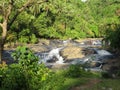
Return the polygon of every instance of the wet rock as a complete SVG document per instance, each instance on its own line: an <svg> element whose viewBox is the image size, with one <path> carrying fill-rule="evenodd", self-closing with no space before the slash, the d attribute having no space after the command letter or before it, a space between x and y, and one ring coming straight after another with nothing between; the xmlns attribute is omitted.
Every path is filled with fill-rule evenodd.
<svg viewBox="0 0 120 90"><path fill-rule="evenodd" d="M113 60L112 62L111 58L114 56L112 54L104 50L98 49L93 48L91 45L96 46L94 45L100 44L100 41L92 40L94 39L78 40L52 40L40 39L38 44L26 44L26 46L33 50L37 54L35 55L40 56L40 60L42 61L42 59L45 64L47 60L48 67L49 66L55 68L59 68L63 66L65 65L63 64L85 64L87 62L88 67L90 67L92 71L93 70L97 70L97 72L100 68L102 64L103 66L103 70L109 71L115 76L112 70L115 71L115 69L120 70L120 64L117 62L120 62L120 60ZM10 55L5 53L4 60L8 60L7 61L10 59ZM61 48L62 46L62 49L57 49L60 48ZM101 62L103 63L98 63ZM97 46L96 48L98 48ZM104 66L103 64L104 62ZM67 61L64 61L65 60ZM98 68L95 68L96 67ZM115 68L116 67L118 68Z"/></svg>
<svg viewBox="0 0 120 90"><path fill-rule="evenodd" d="M85 64L85 61L79 58L75 58L77 59L66 60L66 62L74 65L79 64L83 64L81 65Z"/></svg>
<svg viewBox="0 0 120 90"><path fill-rule="evenodd" d="M46 46L50 45L50 40L44 39L39 39L39 43L37 44L42 45L48 45Z"/></svg>
<svg viewBox="0 0 120 90"><path fill-rule="evenodd" d="M50 46L53 47L59 47L63 45L63 41L61 40L50 40Z"/></svg>
<svg viewBox="0 0 120 90"><path fill-rule="evenodd" d="M58 59L58 58L54 56L53 55L52 59L46 61L49 63L54 63L59 60Z"/></svg>
<svg viewBox="0 0 120 90"><path fill-rule="evenodd" d="M83 58L84 56L84 54L82 52L82 48L74 46L69 46L65 48L61 51L60 52L61 56L62 56L66 59L64 60L69 60L77 58Z"/></svg>
<svg viewBox="0 0 120 90"><path fill-rule="evenodd" d="M69 67L71 65L66 63L64 64L56 64L51 66L51 69L56 70L61 69L65 69Z"/></svg>
<svg viewBox="0 0 120 90"><path fill-rule="evenodd" d="M94 67L100 67L102 64L98 62L92 62L88 63L89 67L93 68Z"/></svg>
<svg viewBox="0 0 120 90"><path fill-rule="evenodd" d="M6 62L6 64L10 64L14 62L13 57L12 59L11 53L14 51L12 50L8 51L3 51L3 53L2 60Z"/></svg>
<svg viewBox="0 0 120 90"><path fill-rule="evenodd" d="M84 50L83 48L83 53L86 57L86 55L96 54L94 50L92 49L85 48Z"/></svg>
<svg viewBox="0 0 120 90"><path fill-rule="evenodd" d="M102 69L103 71L107 71L108 76L112 78L116 78L120 77L120 74L118 74L120 71L120 57L117 57L113 59L109 59L103 66Z"/></svg>
<svg viewBox="0 0 120 90"><path fill-rule="evenodd" d="M109 52L105 50L95 50L97 54L101 55L102 57L103 55L106 56L104 55L109 56L113 55Z"/></svg>
<svg viewBox="0 0 120 90"><path fill-rule="evenodd" d="M114 67L118 67L116 68L117 70L120 69L120 61L118 57L117 57L113 59L108 59L106 63L104 64L103 69L104 70L108 70L109 71L113 69L113 66ZM115 70L113 70L113 71L114 71Z"/></svg>
<svg viewBox="0 0 120 90"><path fill-rule="evenodd" d="M33 45L28 47L35 52L41 52L48 51L47 47L38 45Z"/></svg>

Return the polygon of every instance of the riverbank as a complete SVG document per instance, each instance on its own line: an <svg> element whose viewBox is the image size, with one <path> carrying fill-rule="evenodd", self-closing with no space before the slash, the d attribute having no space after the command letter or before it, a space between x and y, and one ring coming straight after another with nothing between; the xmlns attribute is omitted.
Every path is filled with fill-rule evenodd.
<svg viewBox="0 0 120 90"><path fill-rule="evenodd" d="M113 55L114 53L107 52L107 51L100 47L102 46L99 40L87 40L83 41L71 40L49 40L43 39L37 44L24 44L24 46L26 46L30 48L33 52L39 56L43 55L40 60L43 59L49 60L46 63L46 65L54 71L59 72L65 69L65 68L69 68L70 65L75 65L75 67L82 62L83 64L84 62L82 61L90 61L88 60L94 61L99 60L97 61L104 60L106 61L104 63L92 62L87 63L88 66L96 67L96 66L101 68L101 64L102 66L102 70L104 70L108 71L108 73L104 73L103 76L102 78L102 76L98 78L89 77L88 73L84 75L87 77L81 76L83 73L80 74L80 78L71 78L62 76L62 74L59 75L63 77L61 78L66 80L60 90L87 90L85 89L90 90L116 90L120 88L118 84L119 82L120 81L116 79L119 79L120 62L120 58L118 57L113 58L105 57L98 57L101 55L106 55L106 54L111 56L111 54ZM14 51L16 49L9 48L11 49L6 49L6 51L4 53L5 56L4 56L8 64L9 63L13 63L10 59L10 57L12 61L12 56L11 58L10 53ZM75 72L77 73L76 69L71 69L70 73L74 75L74 71ZM62 56L63 60L62 62L55 63L60 60L58 59ZM46 55L51 57L51 55L57 57L48 58L46 59ZM101 72L97 72L99 73L100 76L101 74ZM110 78L108 79L104 79L104 77L106 78ZM104 85L102 84L103 82L104 84ZM114 82L114 86L113 84ZM95 43L96 42L98 43ZM97 69L98 71L98 68ZM59 82L58 83L59 85ZM109 83L110 82L112 83Z"/></svg>
<svg viewBox="0 0 120 90"><path fill-rule="evenodd" d="M114 53L110 54L109 53L110 57L108 56L103 56L99 55L99 54L104 53L102 54L108 53L107 51L103 50L102 45L102 38L95 38L97 39L91 38L87 38L89 39L72 40L59 40L55 39L51 40L43 39L39 39L39 43L35 44L19 44L27 47L31 49L36 55L40 57L40 61L43 60L43 63L45 59L49 61L46 65L51 68L56 69L62 68L70 65L71 64L78 64L85 63L89 61L90 61L91 62L87 63L88 66L86 67L98 67L93 70L99 70L99 68L101 68L105 70L109 70L111 67L119 67L119 63L117 63L118 61L117 57L113 59L111 56L113 54L114 56ZM14 51L17 46L16 44L16 46L12 48L5 48L4 56L4 60L9 64L13 62L12 57L11 58L10 53ZM105 61L106 62L99 62L101 59ZM54 63L57 61L59 61L58 63ZM97 53L98 51L99 53L98 55ZM61 61L58 60L62 59L61 60ZM48 57L49 55L49 59ZM94 56L94 60L93 58ZM88 61L86 61L87 59ZM92 59L92 63L91 61Z"/></svg>

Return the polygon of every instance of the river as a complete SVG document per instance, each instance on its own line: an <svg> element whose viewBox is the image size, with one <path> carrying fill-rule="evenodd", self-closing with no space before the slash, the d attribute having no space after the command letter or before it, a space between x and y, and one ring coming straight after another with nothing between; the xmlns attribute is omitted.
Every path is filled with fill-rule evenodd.
<svg viewBox="0 0 120 90"><path fill-rule="evenodd" d="M58 67L60 68L64 66L66 66L80 64L84 65L84 68L87 70L98 71L102 71L102 68L105 63L109 60L114 58L115 56L115 55L106 50L102 49L102 39L88 39L84 40L40 40L38 44L26 45L27 46L35 52L35 55L39 57L39 62L37 63L44 63L47 67L58 68ZM4 57L6 57L12 60L11 53L14 51L12 50L6 50L4 53Z"/></svg>

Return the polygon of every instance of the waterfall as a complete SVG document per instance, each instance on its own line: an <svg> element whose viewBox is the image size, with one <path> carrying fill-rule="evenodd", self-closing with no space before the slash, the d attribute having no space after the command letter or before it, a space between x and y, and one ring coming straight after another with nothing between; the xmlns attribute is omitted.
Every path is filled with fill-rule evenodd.
<svg viewBox="0 0 120 90"><path fill-rule="evenodd" d="M59 60L55 63L63 64L61 63L64 63L64 60L62 56L60 56L60 50L64 48L62 46L61 48L57 48L53 49L49 52L47 53L43 53L36 56L38 56L42 59L39 61L39 63L44 62L42 63L47 63L47 61L52 60L54 56L55 57Z"/></svg>

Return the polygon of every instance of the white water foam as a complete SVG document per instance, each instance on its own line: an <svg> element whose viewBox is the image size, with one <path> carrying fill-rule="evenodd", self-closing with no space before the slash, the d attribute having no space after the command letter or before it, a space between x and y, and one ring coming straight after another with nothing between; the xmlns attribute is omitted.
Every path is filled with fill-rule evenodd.
<svg viewBox="0 0 120 90"><path fill-rule="evenodd" d="M97 54L102 55L102 56L105 55L113 55L111 53L105 50L96 50Z"/></svg>
<svg viewBox="0 0 120 90"><path fill-rule="evenodd" d="M48 63L46 62L53 59L53 57L55 57L59 60L55 62L60 64L64 63L64 60L62 56L61 57L59 53L60 51L63 47L61 48L52 49L49 53L43 53L42 56L39 56L43 59L39 62Z"/></svg>

